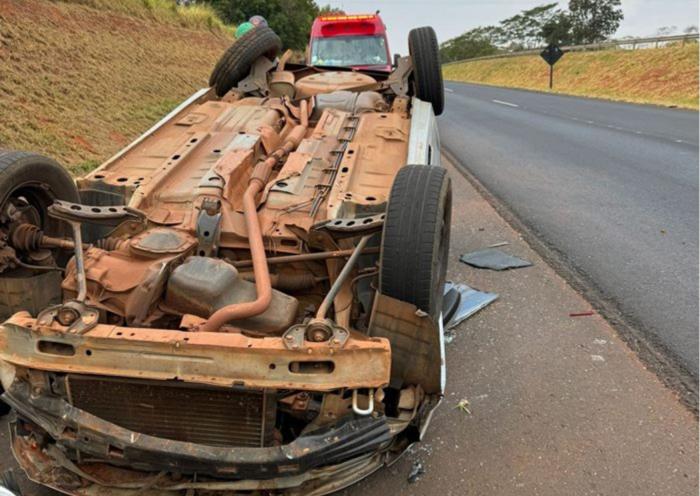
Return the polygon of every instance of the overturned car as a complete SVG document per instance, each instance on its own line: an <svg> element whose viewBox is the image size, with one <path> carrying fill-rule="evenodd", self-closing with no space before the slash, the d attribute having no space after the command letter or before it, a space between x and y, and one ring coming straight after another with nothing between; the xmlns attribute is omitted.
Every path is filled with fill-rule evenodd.
<svg viewBox="0 0 700 496"><path fill-rule="evenodd" d="M10 316L0 327L0 376L5 404L12 406L11 443L17 461L31 479L69 495L209 495L250 493L322 495L341 489L396 459L412 443L419 441L444 390L444 372L441 309L450 226L451 193L449 176L441 165L435 116L443 110L443 91L435 34L431 28L418 28L409 33L410 56L399 59L392 73L290 64L273 30L260 26L239 39L216 65L208 88L194 94L145 134L76 184L55 161L29 153L0 151L0 310Z"/></svg>

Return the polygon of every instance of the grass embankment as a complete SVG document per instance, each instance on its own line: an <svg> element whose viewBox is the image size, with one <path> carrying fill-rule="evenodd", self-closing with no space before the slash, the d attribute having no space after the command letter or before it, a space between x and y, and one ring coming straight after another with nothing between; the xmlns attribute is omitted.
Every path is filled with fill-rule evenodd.
<svg viewBox="0 0 700 496"><path fill-rule="evenodd" d="M555 66L554 91L560 93L617 100L698 109L698 43L654 49L628 50L605 50L601 51L568 53ZM444 77L449 80L537 90L548 91L548 66L538 55L469 62L444 66Z"/></svg>
<svg viewBox="0 0 700 496"><path fill-rule="evenodd" d="M0 147L35 151L55 158L78 174L94 167L128 143L197 89L206 85L209 73L221 54L233 41L227 28L222 28L202 14L183 14L184 10L174 8L172 2L153 0L71 0L67 2L51 2L43 0L0 0Z"/></svg>
<svg viewBox="0 0 700 496"><path fill-rule="evenodd" d="M102 10L123 14L140 19L157 21L194 29L208 29L215 32L233 35L235 30L233 26L226 25L218 16L212 6L201 4L197 4L185 7L177 5L175 0L53 0L59 2L83 5Z"/></svg>

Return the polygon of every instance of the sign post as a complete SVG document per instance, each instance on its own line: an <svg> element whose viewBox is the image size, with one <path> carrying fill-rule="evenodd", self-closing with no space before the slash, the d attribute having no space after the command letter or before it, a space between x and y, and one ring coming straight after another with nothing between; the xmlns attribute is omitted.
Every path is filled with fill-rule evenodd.
<svg viewBox="0 0 700 496"><path fill-rule="evenodd" d="M560 47L554 44L550 44L539 54L548 64L550 69L549 74L549 88L552 89L553 87L553 68L556 63L564 54Z"/></svg>

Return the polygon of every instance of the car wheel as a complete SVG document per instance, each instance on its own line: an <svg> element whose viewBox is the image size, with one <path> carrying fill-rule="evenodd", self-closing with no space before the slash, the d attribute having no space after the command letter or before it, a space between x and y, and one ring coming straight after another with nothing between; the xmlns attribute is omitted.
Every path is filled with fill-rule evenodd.
<svg viewBox="0 0 700 496"><path fill-rule="evenodd" d="M270 59L274 59L281 49L281 39L270 27L260 26L249 31L239 38L230 46L217 63L210 77L209 83L215 90L217 96L222 97L248 75L255 61L262 56L266 56Z"/></svg>
<svg viewBox="0 0 700 496"><path fill-rule="evenodd" d="M410 303L427 313L437 321L441 310L448 258L451 212L451 182L446 169L437 166L419 165L408 165L400 169L395 179L389 197L381 247L380 287L382 294Z"/></svg>
<svg viewBox="0 0 700 496"><path fill-rule="evenodd" d="M0 150L0 235L11 237L10 229L17 224L31 224L37 226L48 236L63 237L69 234L69 226L60 220L49 217L48 208L56 199L76 203L80 202L78 190L72 178L67 171L56 162L46 157L32 153ZM60 276L55 272L46 272L38 275L3 277L0 283L0 320L20 310L26 310L34 313L40 310L42 304L53 301L60 296ZM31 244L31 237L21 237Z"/></svg>
<svg viewBox="0 0 700 496"><path fill-rule="evenodd" d="M39 226L47 235L62 236L68 231L64 222L48 217L48 208L56 199L79 204L80 199L78 190L74 181L68 172L54 160L34 153L0 150L0 222L6 222L11 215L21 221Z"/></svg>
<svg viewBox="0 0 700 496"><path fill-rule="evenodd" d="M413 65L413 71L414 93L417 98L432 104L435 115L440 115L444 109L444 89L437 37L432 27L422 27L411 30L409 34L409 50Z"/></svg>

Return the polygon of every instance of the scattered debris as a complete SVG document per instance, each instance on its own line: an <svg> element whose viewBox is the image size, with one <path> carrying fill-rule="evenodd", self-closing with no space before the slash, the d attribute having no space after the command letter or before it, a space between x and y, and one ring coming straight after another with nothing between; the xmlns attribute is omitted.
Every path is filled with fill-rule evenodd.
<svg viewBox="0 0 700 496"><path fill-rule="evenodd" d="M504 246L509 245L509 242L504 242L506 241L497 243L487 246L487 248L495 248Z"/></svg>
<svg viewBox="0 0 700 496"><path fill-rule="evenodd" d="M451 344L454 340L456 338L456 334L454 330L455 329L446 328L444 332L444 338L445 344Z"/></svg>
<svg viewBox="0 0 700 496"><path fill-rule="evenodd" d="M471 415L470 404L468 400L466 399L463 399L459 400L455 408L469 415Z"/></svg>
<svg viewBox="0 0 700 496"><path fill-rule="evenodd" d="M607 343L607 341L603 339L599 339L595 338L593 342L597 345L606 345Z"/></svg>
<svg viewBox="0 0 700 496"><path fill-rule="evenodd" d="M531 262L508 254L500 250L492 248L481 250L464 254L460 258L461 261L474 267L495 270L503 270L526 267L532 266Z"/></svg>
<svg viewBox="0 0 700 496"><path fill-rule="evenodd" d="M425 472L423 465L420 461L415 461L412 466L411 470L407 479L408 483L412 484L418 481Z"/></svg>
<svg viewBox="0 0 700 496"><path fill-rule="evenodd" d="M576 317L591 316L595 315L595 312L593 311L585 311L583 312L574 312L569 314L569 317Z"/></svg>
<svg viewBox="0 0 700 496"><path fill-rule="evenodd" d="M485 307L497 299L498 295L494 293L488 293L479 291L464 284L455 283L448 281L444 287L443 314L443 325L445 329L451 329L455 327L464 320Z"/></svg>
<svg viewBox="0 0 700 496"><path fill-rule="evenodd" d="M605 362L605 358L603 356L599 355L591 355L591 357L592 361L597 362Z"/></svg>

